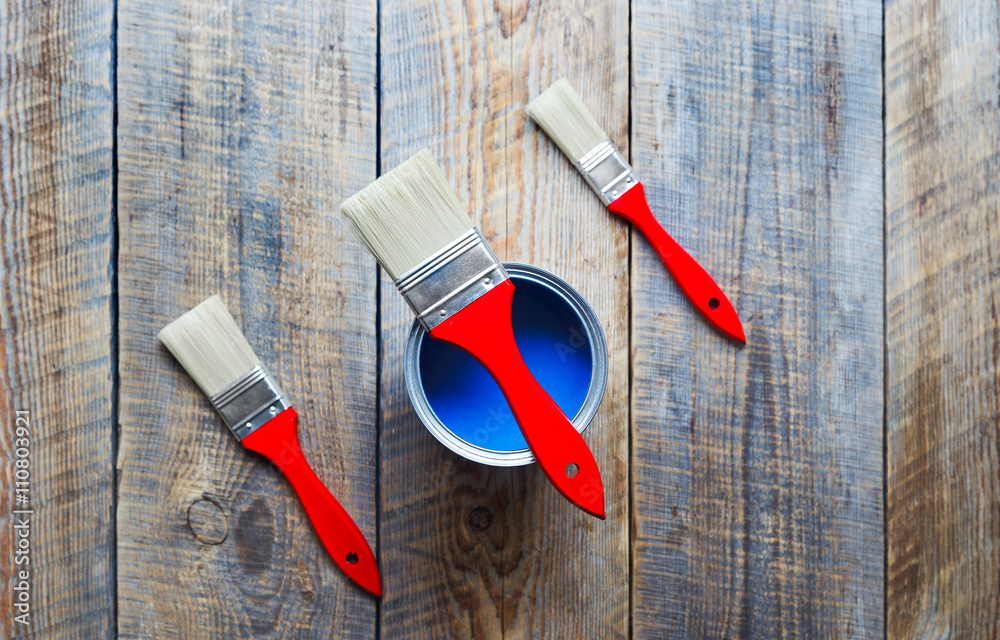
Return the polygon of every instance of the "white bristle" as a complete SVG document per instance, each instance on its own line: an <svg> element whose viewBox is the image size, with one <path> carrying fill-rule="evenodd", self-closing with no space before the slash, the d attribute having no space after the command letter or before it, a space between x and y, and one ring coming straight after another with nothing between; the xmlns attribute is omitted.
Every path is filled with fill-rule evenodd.
<svg viewBox="0 0 1000 640"><path fill-rule="evenodd" d="M216 394L237 378L260 362L239 327L218 295L213 295L161 330L158 335L159 339L180 363L205 394L210 397Z"/></svg>
<svg viewBox="0 0 1000 640"><path fill-rule="evenodd" d="M567 80L563 78L559 80L531 102L527 107L527 113L574 163L579 162L584 155L602 142L609 138L591 115L581 99Z"/></svg>
<svg viewBox="0 0 1000 640"><path fill-rule="evenodd" d="M440 168L425 148L344 202L339 208L376 259L395 280L475 226Z"/></svg>

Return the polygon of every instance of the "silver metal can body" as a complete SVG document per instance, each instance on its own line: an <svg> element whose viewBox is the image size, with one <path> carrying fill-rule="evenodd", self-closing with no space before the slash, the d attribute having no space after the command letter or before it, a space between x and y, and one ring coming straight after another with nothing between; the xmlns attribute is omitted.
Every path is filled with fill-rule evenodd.
<svg viewBox="0 0 1000 640"><path fill-rule="evenodd" d="M552 352L565 360L567 355L575 359L578 370L582 367L580 354L589 349L589 381L582 369L575 376L577 389L572 392L583 399L571 422L582 434L596 414L605 391L608 372L608 353L606 340L598 318L584 298L564 280L536 266L519 263L503 263L515 288L515 306L517 310L519 291L530 291L534 305L546 305L569 325L565 339L553 338ZM434 437L451 450L468 459L488 465L505 467L526 465L535 461L528 448L508 449L491 447L485 438L469 437L465 423L459 425L453 416L442 420L428 395L424 377L428 371L434 371L438 363L432 359L438 344L427 337L427 330L415 320L405 343L404 375L407 391L416 414ZM474 412L478 409L475 394L470 394L467 399L460 396L456 402L467 402L463 410ZM518 337L519 348L530 367L539 354L525 352L526 347ZM515 312L523 324L531 321L531 316ZM431 343L435 350L425 349L425 340ZM540 378L546 390L553 393ZM520 328L515 326L516 337ZM495 421L485 417L487 423ZM439 411L443 406L437 401ZM504 403L503 411L509 411Z"/></svg>

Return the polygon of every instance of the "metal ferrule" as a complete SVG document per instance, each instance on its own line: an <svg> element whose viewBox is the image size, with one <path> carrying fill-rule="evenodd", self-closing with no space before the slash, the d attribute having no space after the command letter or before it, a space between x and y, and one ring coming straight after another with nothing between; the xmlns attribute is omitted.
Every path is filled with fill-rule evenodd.
<svg viewBox="0 0 1000 640"><path fill-rule="evenodd" d="M584 155L577 164L577 168L590 186L602 199L606 204L610 204L638 183L638 179L629 164L614 146L610 140L606 140Z"/></svg>
<svg viewBox="0 0 1000 640"><path fill-rule="evenodd" d="M237 438L241 440L265 424L284 410L292 406L273 378L263 364L259 363L209 399L210 401Z"/></svg>
<svg viewBox="0 0 1000 640"><path fill-rule="evenodd" d="M506 271L478 230L473 228L395 281L397 288L414 312L422 325L429 331L470 304L508 278Z"/></svg>

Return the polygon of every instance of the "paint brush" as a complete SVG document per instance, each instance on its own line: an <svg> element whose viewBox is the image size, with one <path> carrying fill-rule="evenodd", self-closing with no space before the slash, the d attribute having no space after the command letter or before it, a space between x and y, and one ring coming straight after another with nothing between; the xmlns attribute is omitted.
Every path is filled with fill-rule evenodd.
<svg viewBox="0 0 1000 640"><path fill-rule="evenodd" d="M382 586L376 559L363 534L348 514L311 469L300 447L297 431L298 416L285 395L256 355L219 296L215 294L164 328L157 336L208 397L223 420L243 446L265 456L284 473L300 499L321 542L338 566L361 587L378 598L382 595Z"/></svg>
<svg viewBox="0 0 1000 640"><path fill-rule="evenodd" d="M473 223L442 171L425 149L344 202L340 210L387 273L432 338L458 346L477 360L493 377L505 397L529 447L548 479L565 498L592 516L605 519L603 486L597 463L579 432L530 373L515 343L511 322L511 307L514 288L504 268Z"/></svg>
<svg viewBox="0 0 1000 640"><path fill-rule="evenodd" d="M658 223L650 210L641 184L630 166L592 116L567 80L560 79L528 105L527 113L548 135L571 161L590 186L604 202L610 211L630 222L643 233L687 298L712 326L728 338L746 344L745 335L737 313L721 289L710 276Z"/></svg>

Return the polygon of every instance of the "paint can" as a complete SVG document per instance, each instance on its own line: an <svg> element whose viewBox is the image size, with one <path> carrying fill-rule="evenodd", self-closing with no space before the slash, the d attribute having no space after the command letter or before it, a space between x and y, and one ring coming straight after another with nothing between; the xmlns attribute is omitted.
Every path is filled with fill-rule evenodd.
<svg viewBox="0 0 1000 640"><path fill-rule="evenodd" d="M564 280L536 266L519 263L503 263L515 288L512 310L512 323L519 350L532 373L582 434L597 412L605 390L608 372L607 344L597 316L583 297ZM468 459L489 465L506 467L530 464L534 459L499 388L485 369L468 354L454 346L430 339L421 324L415 320L406 343L404 369L406 388L417 415L434 437L451 450Z"/></svg>

